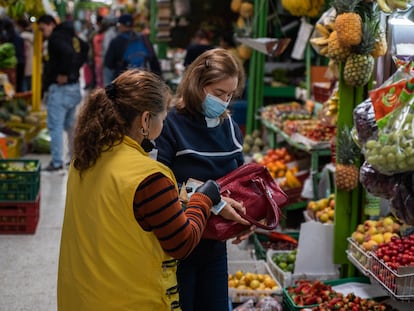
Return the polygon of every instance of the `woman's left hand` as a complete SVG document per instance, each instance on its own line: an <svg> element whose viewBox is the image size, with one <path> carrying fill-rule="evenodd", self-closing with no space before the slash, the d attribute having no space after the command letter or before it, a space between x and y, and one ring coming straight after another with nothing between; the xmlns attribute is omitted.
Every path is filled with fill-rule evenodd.
<svg viewBox="0 0 414 311"><path fill-rule="evenodd" d="M231 220L244 225L249 225L250 223L246 220L240 216L239 212L243 214L246 213L245 207L240 203L230 198L221 196L222 200L226 202L227 203L219 215L224 218L230 220Z"/></svg>

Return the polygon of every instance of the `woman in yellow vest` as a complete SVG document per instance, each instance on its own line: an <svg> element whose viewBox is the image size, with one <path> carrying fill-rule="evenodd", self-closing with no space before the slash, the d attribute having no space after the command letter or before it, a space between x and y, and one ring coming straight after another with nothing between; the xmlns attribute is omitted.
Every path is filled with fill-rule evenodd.
<svg viewBox="0 0 414 311"><path fill-rule="evenodd" d="M96 89L81 109L75 131L74 154L68 175L66 205L61 240L58 277L58 311L104 311L108 310L141 311L180 310L176 280L176 259L185 258L194 248L200 239L212 207L220 202L219 186L213 181L208 181L198 188L187 203L185 211L181 208L176 180L170 169L150 157L149 153L153 146L151 142L160 134L171 95L165 83L155 74L137 70L127 70L104 89Z"/></svg>

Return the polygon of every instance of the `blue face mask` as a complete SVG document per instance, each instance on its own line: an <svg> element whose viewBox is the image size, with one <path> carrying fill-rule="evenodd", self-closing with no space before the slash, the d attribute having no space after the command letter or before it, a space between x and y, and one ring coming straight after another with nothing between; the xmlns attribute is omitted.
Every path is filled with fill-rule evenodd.
<svg viewBox="0 0 414 311"><path fill-rule="evenodd" d="M220 116L227 108L230 102L226 102L217 97L214 96L210 94L207 94L204 100L203 105L203 112L206 117L211 118L216 118Z"/></svg>

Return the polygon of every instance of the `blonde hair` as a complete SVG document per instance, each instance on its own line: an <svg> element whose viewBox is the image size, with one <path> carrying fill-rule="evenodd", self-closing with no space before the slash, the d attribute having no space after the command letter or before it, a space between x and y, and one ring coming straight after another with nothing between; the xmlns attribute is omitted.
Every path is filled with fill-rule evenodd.
<svg viewBox="0 0 414 311"><path fill-rule="evenodd" d="M240 63L231 52L221 48L208 50L202 54L188 66L178 87L176 93L176 103L177 111L184 112L194 115L202 113L202 103L205 97L204 88L209 85L230 78L236 77L238 81L236 90L234 97L241 95L244 87L245 80L244 71Z"/></svg>

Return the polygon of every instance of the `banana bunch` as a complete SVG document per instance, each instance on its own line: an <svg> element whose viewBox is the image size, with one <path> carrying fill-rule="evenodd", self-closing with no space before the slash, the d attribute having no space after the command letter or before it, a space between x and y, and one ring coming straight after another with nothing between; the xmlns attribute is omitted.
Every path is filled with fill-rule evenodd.
<svg viewBox="0 0 414 311"><path fill-rule="evenodd" d="M330 125L336 125L337 123L337 117L339 105L339 95L338 90L335 90L329 98L328 100L327 100L323 103L322 112L321 118L323 122L323 124Z"/></svg>
<svg viewBox="0 0 414 311"><path fill-rule="evenodd" d="M325 3L325 0L282 0L281 3L284 9L288 11L291 15L296 16L298 16L317 17L323 7Z"/></svg>
<svg viewBox="0 0 414 311"><path fill-rule="evenodd" d="M332 21L325 25L326 24L319 23L319 22L315 24L315 28L314 33L312 37L309 41L314 49L321 55L326 55L328 52L328 44L330 35L333 30L334 32L334 22Z"/></svg>
<svg viewBox="0 0 414 311"><path fill-rule="evenodd" d="M410 1L411 0L377 0L378 7L379 7L381 11L388 14L392 13L397 10L404 10L408 9Z"/></svg>
<svg viewBox="0 0 414 311"><path fill-rule="evenodd" d="M279 186L283 189L285 190L298 188L302 186L302 184L300 180L295 176L295 170L289 169L286 171L285 178L281 181L279 182Z"/></svg>
<svg viewBox="0 0 414 311"><path fill-rule="evenodd" d="M23 17L26 13L33 16L38 17L44 14L45 12L42 2L37 0L0 0L0 7L6 7L8 16L13 19L17 19Z"/></svg>

